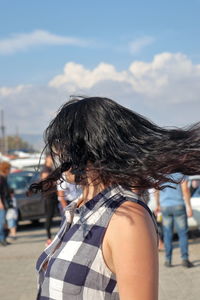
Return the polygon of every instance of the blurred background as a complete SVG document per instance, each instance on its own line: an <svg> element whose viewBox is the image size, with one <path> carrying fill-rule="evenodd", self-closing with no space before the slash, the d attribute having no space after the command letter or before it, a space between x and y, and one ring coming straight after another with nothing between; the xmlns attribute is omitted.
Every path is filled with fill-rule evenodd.
<svg viewBox="0 0 200 300"><path fill-rule="evenodd" d="M45 235L42 222L44 215L41 199L26 200L26 189L29 183L39 175L39 170L35 171L39 161L44 165L44 157L40 156L43 146L42 134L44 130L60 106L69 99L70 95L104 96L109 97L126 106L142 114L162 126L186 126L200 120L200 22L199 14L200 8L200 0L180 1L168 1L100 0L70 1L64 0L50 1L0 0L0 161L8 161L11 165L10 183L20 201L20 217L17 241L5 248L0 248L0 299L5 300L13 300L13 292L15 300L35 299L36 289L36 279L34 267L35 260L44 247ZM160 283L160 300L185 298L195 300L199 299L200 288L197 282L200 264L200 241L198 235L191 234L191 253L193 261L196 261L196 268L183 272L179 265L173 270L161 270ZM200 226L200 199L196 200L196 224L194 219L193 226L197 232ZM53 231L57 230L60 220L56 216ZM159 259L164 259L162 252Z"/></svg>

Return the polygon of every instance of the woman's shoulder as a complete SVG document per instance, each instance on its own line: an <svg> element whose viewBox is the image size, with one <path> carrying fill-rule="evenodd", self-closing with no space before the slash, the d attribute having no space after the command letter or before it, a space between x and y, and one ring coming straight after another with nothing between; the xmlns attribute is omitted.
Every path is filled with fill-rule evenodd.
<svg viewBox="0 0 200 300"><path fill-rule="evenodd" d="M123 202L115 211L113 215L113 221L120 222L127 222L130 220L142 220L146 222L146 221L151 220L151 216L146 205L143 201L136 199L126 198L126 196Z"/></svg>
<svg viewBox="0 0 200 300"><path fill-rule="evenodd" d="M134 239L142 235L148 236L155 237L155 241L157 241L157 235L154 222L147 208L145 203L141 206L142 201L139 200L140 204L136 201L131 201L130 198L125 198L125 200L115 211L110 221L109 225L107 229L107 238L112 241L114 239L119 239L123 240L130 239Z"/></svg>
<svg viewBox="0 0 200 300"><path fill-rule="evenodd" d="M153 220L152 220L151 216L145 206L139 204L138 201L131 201L132 198L124 197L123 203L117 208L112 217L106 231L104 239L103 250L105 260L111 271L116 274L120 295L120 296L124 295L123 299L132 299L134 296L138 299L144 299L143 294L138 287L144 285L141 281L141 277L147 286L147 292L145 292L145 299L157 299L157 297L153 295L147 297L146 293L154 293L154 291L152 292L153 287L156 287L158 259L157 254L157 236ZM145 282L145 278L151 278L152 286L149 280Z"/></svg>
<svg viewBox="0 0 200 300"><path fill-rule="evenodd" d="M138 259L140 256L140 249L150 249L156 253L157 249L157 234L155 229L155 225L151 217L146 208L136 202L134 202L127 200L122 203L116 210L111 218L105 234L104 240L104 244L109 250L111 254L112 258L108 259L108 261L111 261L112 270L116 270L115 262L115 258L120 256L120 253L134 253L136 254L135 258Z"/></svg>

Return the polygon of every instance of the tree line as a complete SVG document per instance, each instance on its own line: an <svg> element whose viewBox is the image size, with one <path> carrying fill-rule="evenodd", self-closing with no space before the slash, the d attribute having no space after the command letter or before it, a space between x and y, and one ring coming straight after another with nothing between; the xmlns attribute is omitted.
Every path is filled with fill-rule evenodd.
<svg viewBox="0 0 200 300"><path fill-rule="evenodd" d="M0 138L0 150L2 153L9 152L16 150L21 150L23 149L24 151L31 152L35 150L33 146L29 143L21 138L20 136L16 135L9 135L4 138Z"/></svg>

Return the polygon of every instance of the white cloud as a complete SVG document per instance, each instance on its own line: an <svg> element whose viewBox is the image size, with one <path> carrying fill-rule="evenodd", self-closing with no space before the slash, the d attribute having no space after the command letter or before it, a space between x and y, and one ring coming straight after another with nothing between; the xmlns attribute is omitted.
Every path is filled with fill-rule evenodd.
<svg viewBox="0 0 200 300"><path fill-rule="evenodd" d="M82 47L89 45L89 43L85 40L73 37L69 37L57 35L51 33L47 31L41 30L36 30L34 31L29 33L17 34L12 35L10 38L2 39L0 41L0 54L6 55L8 54L12 54L16 52L23 51L29 48L44 45L68 45Z"/></svg>
<svg viewBox="0 0 200 300"><path fill-rule="evenodd" d="M15 87L10 88L10 93L1 93L0 95L1 107L4 111L6 131L12 133L12 134L16 132L16 125L18 128L20 133L33 133L31 134L42 133L50 120L55 114L55 112L61 104L65 101L66 97L66 92L60 92L57 90L44 86L30 86L27 88L23 88L19 91L18 87L14 88ZM14 91L18 89L17 93Z"/></svg>
<svg viewBox="0 0 200 300"><path fill-rule="evenodd" d="M0 96L1 106L4 110L7 129L11 132L15 132L16 125L21 133L42 133L51 118L53 117L59 106L67 100L70 94L81 94L91 96L102 96L109 97L130 108L153 119L156 122L163 125L185 125L199 120L200 102L200 65L193 64L188 57L180 53L175 54L169 53L163 53L155 56L151 62L135 61L126 70L118 71L113 65L102 63L92 69L86 68L82 65L70 62L65 65L63 74L57 75L45 86L34 86L0 87Z"/></svg>
<svg viewBox="0 0 200 300"><path fill-rule="evenodd" d="M117 72L114 66L109 64L104 63L100 63L97 67L92 70L87 69L82 65L71 62L65 65L64 69L64 73L55 77L49 82L49 86L58 88L66 85L69 90L69 87L72 92L77 88L84 89L84 88L88 89L92 87L97 83L101 81L111 80L114 81L121 82L125 80L126 76L126 72Z"/></svg>
<svg viewBox="0 0 200 300"><path fill-rule="evenodd" d="M153 42L154 44L155 38L150 36L145 36L140 38L139 38L135 40L129 44L129 50L131 54L136 54L140 52L146 47L152 44Z"/></svg>
<svg viewBox="0 0 200 300"><path fill-rule="evenodd" d="M153 99L154 102L158 101L177 102L186 102L194 99L199 100L200 88L199 82L200 80L200 65L193 65L191 61L184 54L178 53L174 54L170 53L163 53L155 56L153 60L149 63L138 61L133 62L127 70L117 71L113 65L102 63L100 64L92 70L87 69L82 65L70 62L65 65L63 74L57 75L49 82L49 86L57 88L64 88L73 93L80 90L90 89L100 82L110 81L125 84L129 84L133 92L140 94L147 99Z"/></svg>
<svg viewBox="0 0 200 300"><path fill-rule="evenodd" d="M9 87L0 87L0 96L5 97L21 93L23 90L31 87L31 85L17 85L19 86Z"/></svg>

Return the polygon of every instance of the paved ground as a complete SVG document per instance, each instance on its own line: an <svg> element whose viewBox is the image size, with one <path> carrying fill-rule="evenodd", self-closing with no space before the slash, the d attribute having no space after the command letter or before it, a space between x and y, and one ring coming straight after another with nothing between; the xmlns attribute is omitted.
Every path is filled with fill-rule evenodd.
<svg viewBox="0 0 200 300"><path fill-rule="evenodd" d="M45 233L42 226L34 228L28 225L22 227L18 234L18 240L12 245L10 245L5 248L1 247L0 250L0 300L35 300L36 296L36 285L35 262L38 256L44 247ZM160 252L160 295L159 300L180 300L184 299L191 300L200 300L200 238L193 239L190 239L190 247L191 259L195 265L195 267L191 269L184 269L180 264L179 250L175 241L174 260L173 258L174 267L169 269L163 267L164 257L164 253ZM55 233L58 227L56 225L53 230Z"/></svg>

